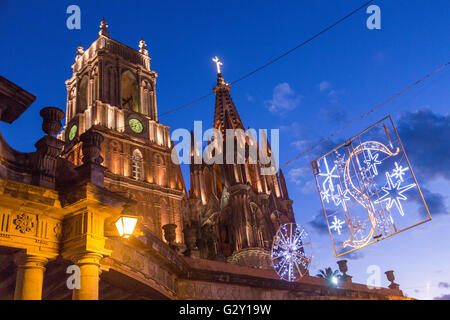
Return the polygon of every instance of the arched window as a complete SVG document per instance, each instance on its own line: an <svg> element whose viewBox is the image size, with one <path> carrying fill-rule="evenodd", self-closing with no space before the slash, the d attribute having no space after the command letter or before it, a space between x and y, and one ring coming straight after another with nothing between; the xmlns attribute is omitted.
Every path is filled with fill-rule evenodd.
<svg viewBox="0 0 450 320"><path fill-rule="evenodd" d="M154 170L155 175L154 180L156 184L164 186L166 185L166 168L163 157L160 154L156 153L154 154L155 172Z"/></svg>
<svg viewBox="0 0 450 320"><path fill-rule="evenodd" d="M132 178L136 180L142 180L142 164L143 160L142 153L137 149L136 148L133 152L132 159Z"/></svg>
<svg viewBox="0 0 450 320"><path fill-rule="evenodd" d="M106 83L107 83L105 96L110 105L116 105L116 96L117 92L116 87L116 71L115 71L113 66L108 66L107 77Z"/></svg>
<svg viewBox="0 0 450 320"><path fill-rule="evenodd" d="M130 71L126 71L122 74L121 85L121 104L122 108L131 110L136 112L140 112L139 87L135 77Z"/></svg>
<svg viewBox="0 0 450 320"><path fill-rule="evenodd" d="M76 88L74 87L70 89L69 90L68 101L67 103L68 119L71 119L76 113Z"/></svg>
<svg viewBox="0 0 450 320"><path fill-rule="evenodd" d="M149 116L153 119L155 119L155 111L153 105L153 89L152 85L149 81L145 80L144 79L141 83L141 113L143 113Z"/></svg>
<svg viewBox="0 0 450 320"><path fill-rule="evenodd" d="M85 75L82 79L79 86L79 97L78 102L77 113L81 113L85 111L88 105L88 87L89 79L87 75Z"/></svg>

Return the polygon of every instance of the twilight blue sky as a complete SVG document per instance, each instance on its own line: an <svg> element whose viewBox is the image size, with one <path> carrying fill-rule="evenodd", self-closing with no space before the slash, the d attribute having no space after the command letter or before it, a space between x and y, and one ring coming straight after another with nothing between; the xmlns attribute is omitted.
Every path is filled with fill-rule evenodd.
<svg viewBox="0 0 450 320"><path fill-rule="evenodd" d="M192 1L46 1L0 0L0 74L37 96L36 102L12 125L1 123L0 128L7 141L16 149L29 152L34 150L34 144L42 135L39 109L52 105L65 109L66 93L64 81L70 77L76 49L80 43L86 48L96 39L100 20L104 16L109 24L112 38L136 48L142 35L147 42L152 60L152 69L158 72L157 92L159 114L210 92L215 81L215 67L210 59L217 54L223 62L222 75L230 82L289 49L362 4L363 0L267 1ZM306 46L233 87L231 93L245 126L256 128L280 128L281 164L294 157L306 147L331 133L449 60L450 54L449 30L450 4L448 0L382 0L373 2L381 7L382 30L367 30L366 25L367 14L363 10ZM342 133L336 140L347 138L389 114L393 117L429 206L433 221L358 251L349 262L349 272L357 282L365 283L368 276L366 270L369 265L378 265L383 272L392 269L396 270L396 280L407 295L419 298L450 297L450 216L449 211L450 151L450 72L449 67ZM324 223L317 191L310 185L313 178L307 155L284 169L298 222L308 227L314 243L312 273L328 265L337 269L328 234L320 227ZM209 98L159 119L174 128L192 128L194 120L204 120L204 127L212 125L214 98ZM67 30L66 25L66 7L75 3L81 7L81 30ZM187 186L190 181L183 167ZM382 285L389 284L382 274Z"/></svg>

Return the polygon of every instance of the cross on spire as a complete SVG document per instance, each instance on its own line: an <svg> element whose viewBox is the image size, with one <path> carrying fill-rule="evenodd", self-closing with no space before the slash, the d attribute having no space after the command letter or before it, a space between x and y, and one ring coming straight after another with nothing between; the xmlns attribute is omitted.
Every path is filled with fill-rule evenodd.
<svg viewBox="0 0 450 320"><path fill-rule="evenodd" d="M221 71L220 66L224 64L219 60L219 58L217 56L213 58L212 61L216 63L217 71L218 74L221 74Z"/></svg>

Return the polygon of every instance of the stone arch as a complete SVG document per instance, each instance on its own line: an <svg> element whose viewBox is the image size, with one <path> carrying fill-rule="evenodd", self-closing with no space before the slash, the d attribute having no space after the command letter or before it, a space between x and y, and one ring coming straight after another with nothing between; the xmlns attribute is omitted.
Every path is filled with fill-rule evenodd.
<svg viewBox="0 0 450 320"><path fill-rule="evenodd" d="M105 90L105 100L111 105L117 105L117 72L114 66L109 64L106 68L106 77L105 81L106 85Z"/></svg>
<svg viewBox="0 0 450 320"><path fill-rule="evenodd" d="M154 91L153 84L148 80L144 79L141 83L141 105L142 113L143 113L149 116L153 119L155 119L155 111L153 105Z"/></svg>
<svg viewBox="0 0 450 320"><path fill-rule="evenodd" d="M123 72L121 78L121 104L122 108L134 111L135 112L141 112L140 106L139 93L139 87L135 75L131 71L127 70L127 71Z"/></svg>
<svg viewBox="0 0 450 320"><path fill-rule="evenodd" d="M132 162L131 175L133 179L138 180L142 180L143 176L143 167L142 169L143 163L143 157L142 152L138 149L137 148L133 150L132 155Z"/></svg>
<svg viewBox="0 0 450 320"><path fill-rule="evenodd" d="M165 185L166 177L166 167L164 159L159 153L154 153L154 168L155 166L154 175L155 173L154 179L155 183L159 185Z"/></svg>
<svg viewBox="0 0 450 320"><path fill-rule="evenodd" d="M68 119L70 120L76 113L76 89L77 88L73 87L69 89L68 100L68 104L67 108L68 112Z"/></svg>

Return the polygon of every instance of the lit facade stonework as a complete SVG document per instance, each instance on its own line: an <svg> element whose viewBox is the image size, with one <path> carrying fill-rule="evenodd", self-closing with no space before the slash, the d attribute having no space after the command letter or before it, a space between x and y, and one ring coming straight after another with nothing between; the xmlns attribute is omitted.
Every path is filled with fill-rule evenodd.
<svg viewBox="0 0 450 320"><path fill-rule="evenodd" d="M66 112L54 107L41 109L44 136L35 143L36 152L24 153L13 150L0 134L0 299L241 299L404 299L398 285L372 290L363 285L352 283L349 275L339 288L331 288L326 280L308 276L294 283L279 280L275 272L268 268L267 254L274 234L281 223L295 221L283 174L262 177L258 175L259 164L209 166L205 164L191 165L191 191L186 193L180 167L172 163L170 155L173 147L169 137L169 128L158 121L155 90L156 73L150 69L150 58L144 41L139 42L139 50L132 49L110 38L106 22L102 21L98 39L85 51L79 47L73 70L73 77L67 81L68 96ZM0 120L12 124L33 102L36 97L0 76ZM229 94L229 89L220 75L216 91L216 110L213 126L218 129L243 127ZM114 223L122 215L138 216L137 231L129 238L120 238ZM81 287L69 289L67 268L74 265L79 266ZM65 115L67 125L63 128L61 122Z"/></svg>
<svg viewBox="0 0 450 320"><path fill-rule="evenodd" d="M238 160L231 164L207 164L203 160L201 164L195 164L196 141L192 134L192 151L190 170L191 187L188 202L190 211L185 221L185 230L198 236L196 243L198 247L191 241L186 240L189 249L193 254L197 250L200 257L260 268L271 268L270 251L273 239L280 225L291 222L295 222L294 214L283 174L280 169L280 177L275 173L271 175L264 175L261 170L264 166L256 159L250 160L250 152L244 155L243 164L238 164ZM216 97L213 128L221 132L223 136L223 153L241 142L243 151L253 147L259 151L257 138L250 135L235 138L232 145L228 145L229 141L225 138L227 130L245 130L237 110L230 95L230 87L219 72L217 86L213 89ZM270 146L267 151L262 154L270 155Z"/></svg>
<svg viewBox="0 0 450 320"><path fill-rule="evenodd" d="M101 28L98 39L85 51L79 46L73 67L73 77L66 81L67 90L66 125L59 138L67 143L62 156L76 165L80 165L82 155L79 137L87 130L92 129L102 134L104 138L101 149L103 164L106 168L104 184L107 189L137 201L138 211L142 218L141 222L153 232L163 238L163 226L167 224L176 224L176 242L182 244L181 203L184 196L184 185L179 166L175 166L171 160L171 145L169 128L158 121L155 89L157 73L150 69L150 59L144 40L140 41L140 50L136 51L110 38L106 23L102 21Z"/></svg>

